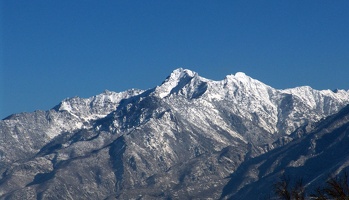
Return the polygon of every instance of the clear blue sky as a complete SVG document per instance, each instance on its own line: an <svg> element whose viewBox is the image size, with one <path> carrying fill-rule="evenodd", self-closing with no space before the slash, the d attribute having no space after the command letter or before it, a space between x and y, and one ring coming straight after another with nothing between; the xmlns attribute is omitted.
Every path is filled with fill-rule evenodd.
<svg viewBox="0 0 349 200"><path fill-rule="evenodd" d="M221 81L226 75L242 71L248 75L276 88L287 88L304 85L308 85L317 89L349 89L349 0L312 0L306 1L288 0L231 0L223 1L185 0L181 1L165 0L152 1L82 0L63 0L59 1L49 0L0 0L0 61L1 67L0 119L14 113L50 109L65 98L74 96L87 97L99 94L104 90L121 91L132 88L148 89L160 84L177 67L188 68L207 78Z"/></svg>

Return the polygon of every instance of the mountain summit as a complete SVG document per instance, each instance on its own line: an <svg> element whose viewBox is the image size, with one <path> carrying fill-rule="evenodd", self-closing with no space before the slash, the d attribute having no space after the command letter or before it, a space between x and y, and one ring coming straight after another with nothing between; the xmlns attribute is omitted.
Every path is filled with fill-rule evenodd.
<svg viewBox="0 0 349 200"><path fill-rule="evenodd" d="M185 87L190 90L195 90L191 92L190 91L188 92L192 94L198 91L197 90L198 84L206 81L207 80L201 77L197 74L197 73L190 70L186 69L179 68L179 69L174 70L171 74L160 86L156 87L155 91L160 98L163 98L167 96L176 93L177 95L179 91L184 92L187 94L183 88Z"/></svg>
<svg viewBox="0 0 349 200"><path fill-rule="evenodd" d="M107 91L101 94L85 99L77 97L65 99L51 110L17 114L12 115L0 121L0 167L0 197L11 199L58 199L73 198L96 199L163 199L220 198L224 186L230 181L226 177L232 175L241 164L285 145L314 129L318 121L339 111L349 103L349 92L342 90L334 92L330 90L318 91L306 86L291 89L277 90L240 72L226 76L224 80L215 81L201 77L195 72L181 68L173 71L162 84L148 90L138 90L134 89L119 93ZM304 127L304 131L300 131L299 127Z"/></svg>

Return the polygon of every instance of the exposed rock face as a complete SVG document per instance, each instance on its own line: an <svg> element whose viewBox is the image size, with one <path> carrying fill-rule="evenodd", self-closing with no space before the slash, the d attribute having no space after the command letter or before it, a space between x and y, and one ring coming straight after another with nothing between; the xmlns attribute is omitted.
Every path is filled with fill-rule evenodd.
<svg viewBox="0 0 349 200"><path fill-rule="evenodd" d="M243 162L284 144L296 138L294 131L305 124L312 131L311 124L338 111L349 103L349 92L341 90L334 92L328 90L320 91L305 87L283 90L277 90L241 73L229 75L222 81L214 81L200 77L197 73L184 69L177 69L159 86L145 91L133 90L120 93L108 92L87 99L77 98L66 99L52 110L17 114L0 121L0 149L0 197L14 199L102 199L109 198L132 199L158 199L220 198L223 186L230 180L225 177L230 176Z"/></svg>

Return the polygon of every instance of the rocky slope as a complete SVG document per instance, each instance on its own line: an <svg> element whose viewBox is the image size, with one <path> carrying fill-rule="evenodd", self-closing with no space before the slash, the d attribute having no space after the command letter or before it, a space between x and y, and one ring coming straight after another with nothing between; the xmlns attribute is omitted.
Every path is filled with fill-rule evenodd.
<svg viewBox="0 0 349 200"><path fill-rule="evenodd" d="M273 196L272 186L280 177L284 175L291 178L293 182L301 178L305 186L307 196L313 193L318 186L324 186L327 179L332 176L335 176L349 170L349 104L338 113L323 120L317 123L315 129L306 135L287 144L281 147L249 160L242 164L232 175L229 183L225 186L222 198L239 199L264 199L269 196Z"/></svg>
<svg viewBox="0 0 349 200"><path fill-rule="evenodd" d="M116 108L121 100L140 93L143 91L137 90L129 90L129 91L118 93L106 91L99 95L90 98L84 99L77 97L63 100L59 105L48 111L36 111L32 113L22 113L12 115L0 121L0 143L2 144L0 147L0 173L7 165L19 160L27 158L38 152L41 148L57 136L64 133L71 132L81 129L90 129L95 120L106 116Z"/></svg>
<svg viewBox="0 0 349 200"><path fill-rule="evenodd" d="M14 199L102 199L109 198L132 199L163 199L216 198L220 197L225 184L229 181L226 177L233 173L245 161L262 154L278 146L282 146L295 138L293 132L299 127L306 125L311 130L314 122L337 112L349 102L349 92L342 90L334 92L329 90L319 91L306 87L302 87L284 90L277 90L240 72L234 75L228 75L224 80L214 81L201 77L197 73L184 69L176 69L160 86L144 91L132 90L121 93L107 92L88 99L74 98L64 100L52 110L17 114L0 121L0 142L5 145L0 147L0 170L2 174L0 182L0 197Z"/></svg>

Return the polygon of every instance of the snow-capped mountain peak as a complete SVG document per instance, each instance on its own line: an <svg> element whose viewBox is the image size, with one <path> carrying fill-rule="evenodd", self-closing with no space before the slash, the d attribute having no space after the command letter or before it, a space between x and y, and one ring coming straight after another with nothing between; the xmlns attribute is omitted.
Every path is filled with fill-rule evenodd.
<svg viewBox="0 0 349 200"><path fill-rule="evenodd" d="M237 72L237 73L229 75L228 74L224 80L226 83L230 83L235 85L242 86L248 88L257 88L255 87L262 88L260 87L267 88L271 88L271 87L263 83L262 82L247 75L243 72Z"/></svg>
<svg viewBox="0 0 349 200"><path fill-rule="evenodd" d="M179 79L186 75L187 75L191 77L195 77L193 76L197 75L197 73L188 69L187 69L180 68L176 69L171 73L170 77L175 79Z"/></svg>
<svg viewBox="0 0 349 200"><path fill-rule="evenodd" d="M166 80L159 86L155 88L155 93L161 98L163 98L173 93L177 93L188 84L193 83L195 88L196 83L201 80L203 80L203 78L198 75L198 73L192 71L187 69L179 68L175 70L174 70Z"/></svg>
<svg viewBox="0 0 349 200"><path fill-rule="evenodd" d="M250 81L252 78L247 75L243 72L236 72L234 77L239 80L244 81Z"/></svg>
<svg viewBox="0 0 349 200"><path fill-rule="evenodd" d="M109 91L89 98L76 97L65 99L52 110L18 114L0 121L0 174L0 198L25 199L33 195L43 199L58 199L75 198L106 199L114 197L121 199L134 199L138 198L151 199L159 198L164 199L179 199L206 198L218 199L223 185L227 183L227 178L247 159L251 159L284 143L273 143L280 138L292 138L294 131L305 125L311 129L311 125L322 118L335 113L349 103L349 92L342 90L334 92L329 90L319 91L306 86L287 90L277 90L241 72L228 76L223 80L215 81L201 77L191 70L179 68L173 71L160 86L147 90L130 90L118 93Z"/></svg>

